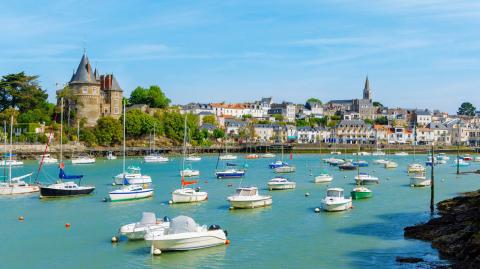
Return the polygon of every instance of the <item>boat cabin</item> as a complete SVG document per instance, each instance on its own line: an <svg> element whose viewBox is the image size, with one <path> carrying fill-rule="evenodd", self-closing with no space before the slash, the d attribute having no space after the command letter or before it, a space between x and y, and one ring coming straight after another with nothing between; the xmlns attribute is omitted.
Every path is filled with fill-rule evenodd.
<svg viewBox="0 0 480 269"><path fill-rule="evenodd" d="M254 196L258 194L258 189L255 187L248 187L244 188L237 188L235 194L237 196Z"/></svg>
<svg viewBox="0 0 480 269"><path fill-rule="evenodd" d="M343 191L344 193L343 189L339 188L332 188L327 190L327 197L342 197L344 196Z"/></svg>

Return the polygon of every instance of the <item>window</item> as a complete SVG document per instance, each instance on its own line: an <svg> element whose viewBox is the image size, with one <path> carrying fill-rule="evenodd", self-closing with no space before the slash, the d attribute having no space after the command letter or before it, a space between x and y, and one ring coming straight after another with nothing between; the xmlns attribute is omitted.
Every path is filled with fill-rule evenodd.
<svg viewBox="0 0 480 269"><path fill-rule="evenodd" d="M118 106L115 106L114 109L114 114L119 114L119 110Z"/></svg>
<svg viewBox="0 0 480 269"><path fill-rule="evenodd" d="M88 88L87 87L83 87L82 90L83 94L87 94L88 92Z"/></svg>

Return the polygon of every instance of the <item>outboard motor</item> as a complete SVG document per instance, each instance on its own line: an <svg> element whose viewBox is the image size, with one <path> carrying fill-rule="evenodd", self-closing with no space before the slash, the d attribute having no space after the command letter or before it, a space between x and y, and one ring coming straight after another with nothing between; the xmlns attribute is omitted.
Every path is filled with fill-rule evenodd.
<svg viewBox="0 0 480 269"><path fill-rule="evenodd" d="M200 187L196 187L195 190L197 192L201 191L200 190Z"/></svg>
<svg viewBox="0 0 480 269"><path fill-rule="evenodd" d="M163 222L170 222L170 218L168 216L164 216L163 218Z"/></svg>
<svg viewBox="0 0 480 269"><path fill-rule="evenodd" d="M221 228L219 225L215 224L209 226L208 230L220 230Z"/></svg>

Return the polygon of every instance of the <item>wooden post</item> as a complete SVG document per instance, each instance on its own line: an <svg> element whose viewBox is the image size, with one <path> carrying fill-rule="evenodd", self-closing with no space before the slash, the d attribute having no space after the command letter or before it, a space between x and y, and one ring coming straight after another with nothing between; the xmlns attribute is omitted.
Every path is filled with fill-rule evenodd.
<svg viewBox="0 0 480 269"><path fill-rule="evenodd" d="M435 202L434 197L434 168L435 164L434 157L434 146L432 142L431 153L431 189L430 210L432 215L434 212L434 206Z"/></svg>

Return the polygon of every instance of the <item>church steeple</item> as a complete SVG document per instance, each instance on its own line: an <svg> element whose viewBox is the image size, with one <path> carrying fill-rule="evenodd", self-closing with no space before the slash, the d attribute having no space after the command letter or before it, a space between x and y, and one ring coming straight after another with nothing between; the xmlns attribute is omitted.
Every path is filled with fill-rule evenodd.
<svg viewBox="0 0 480 269"><path fill-rule="evenodd" d="M365 82L365 86L363 90L363 99L369 100L372 101L372 92L370 88L369 83L368 75L367 74Z"/></svg>

